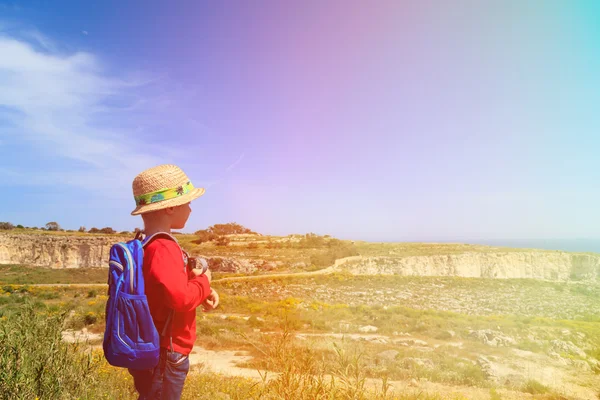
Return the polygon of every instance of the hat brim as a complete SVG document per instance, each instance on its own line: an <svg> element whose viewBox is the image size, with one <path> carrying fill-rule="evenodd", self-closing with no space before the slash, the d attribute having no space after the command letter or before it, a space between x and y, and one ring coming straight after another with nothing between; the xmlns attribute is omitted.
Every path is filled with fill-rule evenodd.
<svg viewBox="0 0 600 400"><path fill-rule="evenodd" d="M164 200L159 202L137 206L131 213L131 215L138 215L171 207L182 205L190 202L202 196L205 192L205 188L194 188L190 192L172 199Z"/></svg>

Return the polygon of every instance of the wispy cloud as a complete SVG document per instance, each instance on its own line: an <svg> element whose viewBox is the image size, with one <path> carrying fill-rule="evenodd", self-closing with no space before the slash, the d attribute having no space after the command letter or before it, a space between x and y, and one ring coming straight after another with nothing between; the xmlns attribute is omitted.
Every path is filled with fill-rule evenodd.
<svg viewBox="0 0 600 400"><path fill-rule="evenodd" d="M234 163L230 165L226 168L226 172L228 172L232 170L238 166L236 165L240 165L239 164L243 159L245 155L245 153L242 153Z"/></svg>
<svg viewBox="0 0 600 400"><path fill-rule="evenodd" d="M158 106L152 103L159 95L147 95L147 88L153 81L147 78L116 77L107 75L100 60L93 54L87 52L63 53L56 43L35 31L20 32L19 37L0 31L0 134L3 138L1 145L6 150L10 146L26 146L41 157L49 157L60 160L59 165L47 166L39 171L33 180L22 180L10 179L11 183L41 181L57 184L65 184L88 187L94 182L98 183L94 187L101 189L119 184L129 185L133 176L143 168L162 163L157 154L174 154L176 150L163 146L157 149L136 138L136 131L140 131L136 117L148 117ZM27 174L31 166L12 163L0 180Z"/></svg>
<svg viewBox="0 0 600 400"><path fill-rule="evenodd" d="M22 37L40 46L43 50L55 53L58 52L58 46L55 41L51 39L37 30L33 29L28 29L30 30L21 31Z"/></svg>
<svg viewBox="0 0 600 400"><path fill-rule="evenodd" d="M214 186L219 184L226 180L228 174L233 170L241 163L245 156L245 152L243 152L238 158L238 159L227 167L225 169L221 177L213 181L209 181L205 182L205 187L208 188L214 187Z"/></svg>

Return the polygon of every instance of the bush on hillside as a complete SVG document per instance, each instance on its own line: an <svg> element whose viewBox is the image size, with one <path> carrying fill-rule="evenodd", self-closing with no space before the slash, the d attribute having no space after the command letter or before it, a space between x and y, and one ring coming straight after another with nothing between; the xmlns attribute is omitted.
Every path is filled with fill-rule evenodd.
<svg viewBox="0 0 600 400"><path fill-rule="evenodd" d="M52 221L54 222L48 222L45 226L48 231L57 231L61 230L61 229L60 225L56 222Z"/></svg>
<svg viewBox="0 0 600 400"><path fill-rule="evenodd" d="M200 244L212 241L218 241L217 245L225 245L229 244L229 239L223 239L222 237L226 235L239 234L258 234L234 222L233 223L221 224L216 224L204 230L199 230L194 233L198 238L192 243Z"/></svg>
<svg viewBox="0 0 600 400"><path fill-rule="evenodd" d="M300 248L321 248L327 246L327 240L322 236L312 233L308 233L298 242L297 246Z"/></svg>
<svg viewBox="0 0 600 400"><path fill-rule="evenodd" d="M26 304L19 312L12 314L9 319L0 318L0 381L0 400L9 399L31 399L88 398L96 380L96 371L103 361L99 353L89 355L78 346L63 342L61 333L65 326L66 312L57 315L39 311L31 304Z"/></svg>
<svg viewBox="0 0 600 400"><path fill-rule="evenodd" d="M193 241L193 243L200 244L204 243L209 242L216 239L217 235L206 230L201 230L194 233L197 235L197 239Z"/></svg>
<svg viewBox="0 0 600 400"><path fill-rule="evenodd" d="M285 242L273 241L269 238L266 244L265 243L265 248L270 249L280 249L285 248L290 246L287 245L291 242Z"/></svg>
<svg viewBox="0 0 600 400"><path fill-rule="evenodd" d="M0 230L9 230L14 229L14 225L12 223L8 222L0 222Z"/></svg>
<svg viewBox="0 0 600 400"><path fill-rule="evenodd" d="M251 229L246 228L239 224L232 222L233 223L221 224L216 224L208 228L207 231L216 235L244 234L258 234L250 230Z"/></svg>
<svg viewBox="0 0 600 400"><path fill-rule="evenodd" d="M226 236L220 236L215 239L215 244L218 246L226 246L230 243L230 239Z"/></svg>

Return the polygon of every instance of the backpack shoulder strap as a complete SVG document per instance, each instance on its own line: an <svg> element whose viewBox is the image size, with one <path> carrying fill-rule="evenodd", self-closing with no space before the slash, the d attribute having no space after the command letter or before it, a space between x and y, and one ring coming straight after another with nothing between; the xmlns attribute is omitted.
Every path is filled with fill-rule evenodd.
<svg viewBox="0 0 600 400"><path fill-rule="evenodd" d="M169 233L165 232L157 232L152 235L141 240L142 242L143 247L144 247L150 243L150 242L156 238L160 237L167 238L174 241L181 248L176 238Z"/></svg>
<svg viewBox="0 0 600 400"><path fill-rule="evenodd" d="M143 239L142 242L142 246L145 248L150 242L156 238L160 238L161 237L169 239L175 242L178 246L182 254L182 257L184 261L185 266L187 269L188 261L190 257L190 256L181 246L175 237L169 233L165 232L158 232L156 233Z"/></svg>

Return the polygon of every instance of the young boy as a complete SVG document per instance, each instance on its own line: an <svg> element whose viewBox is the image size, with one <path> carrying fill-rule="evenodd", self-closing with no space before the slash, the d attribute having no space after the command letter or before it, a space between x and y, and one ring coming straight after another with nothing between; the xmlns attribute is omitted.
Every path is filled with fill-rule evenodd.
<svg viewBox="0 0 600 400"><path fill-rule="evenodd" d="M144 251L144 269L145 289L152 318L159 334L165 329L166 334L161 336L161 352L158 366L151 370L128 370L134 379L135 386L140 400L151 399L180 399L184 384L189 368L189 355L196 339L196 308L201 305L207 311L216 308L219 302L218 294L210 288L211 274L209 270L193 269L188 272L187 265L187 258L174 237L159 235L146 244ZM159 232L170 233L172 229L183 229L191 212L190 202L204 194L204 188L195 188L182 170L174 165L161 165L144 171L134 178L133 185L133 193L136 203L136 209L130 214L143 216L144 232L147 238Z"/></svg>

